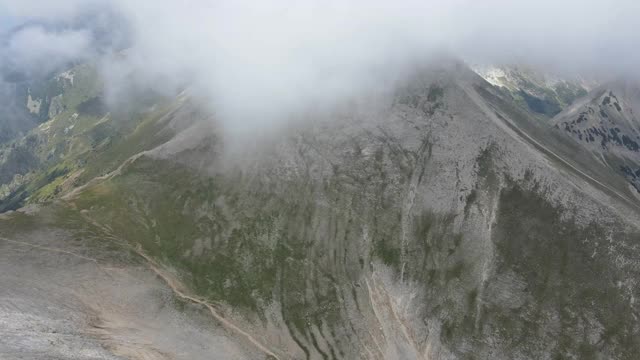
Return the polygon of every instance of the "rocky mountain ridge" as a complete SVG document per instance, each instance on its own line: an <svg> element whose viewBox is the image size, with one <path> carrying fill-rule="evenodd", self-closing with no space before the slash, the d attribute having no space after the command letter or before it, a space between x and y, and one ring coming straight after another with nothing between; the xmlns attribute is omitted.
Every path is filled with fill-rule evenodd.
<svg viewBox="0 0 640 360"><path fill-rule="evenodd" d="M205 358L208 352L232 358L322 359L605 358L633 359L640 348L638 317L638 243L640 236L640 211L635 194L622 172L611 171L610 162L599 161L587 147L592 145L541 119L499 87L491 85L461 62L450 61L418 69L396 88L324 114L308 114L272 138L230 145L215 117L205 111L185 93L174 99L164 99L141 112L132 132L117 137L110 133L124 125L101 113L83 132L73 129L76 139L84 139L106 123L112 123L106 137L80 152L68 152L75 170L53 177L63 184L76 175L76 187L63 188L41 212L4 214L0 228L3 238L33 241L35 225L21 226L25 222L47 219L47 227L65 230L53 246L40 236L35 244L42 247L69 246L92 239L102 246L112 243L114 254L128 254L119 265L125 270L141 263L170 275L179 290L196 300L186 302L201 311L210 306L215 314L204 329L226 329L220 340L199 353L200 345L174 352L153 337L136 353L113 352L113 356L144 358L151 352L158 358ZM47 273L62 274L61 265L51 264ZM99 247L86 247L84 254L103 254ZM112 338L121 328L111 326L104 329ZM51 128L64 129L71 125L54 121ZM111 259L102 257L96 262L110 267ZM87 338L99 344L102 338L87 334ZM606 104L609 116L619 110ZM39 202L30 194L25 202ZM97 319L113 319L100 313Z"/></svg>

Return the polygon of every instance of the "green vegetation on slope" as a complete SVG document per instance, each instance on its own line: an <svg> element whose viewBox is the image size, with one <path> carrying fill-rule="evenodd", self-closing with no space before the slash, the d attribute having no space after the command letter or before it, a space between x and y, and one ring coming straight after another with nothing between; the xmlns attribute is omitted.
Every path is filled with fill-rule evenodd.
<svg viewBox="0 0 640 360"><path fill-rule="evenodd" d="M0 211L15 209L27 203L38 203L50 201L55 197L100 175L110 172L130 157L142 151L150 149L167 141L174 133L166 127L172 111L181 100L168 101L155 97L149 97L150 101L115 112L108 113L101 94L102 86L94 67L87 64L73 68L73 81L55 78L49 82L60 84L59 102L62 110L53 118L32 131L26 136L0 148ZM159 104L147 109L155 102Z"/></svg>

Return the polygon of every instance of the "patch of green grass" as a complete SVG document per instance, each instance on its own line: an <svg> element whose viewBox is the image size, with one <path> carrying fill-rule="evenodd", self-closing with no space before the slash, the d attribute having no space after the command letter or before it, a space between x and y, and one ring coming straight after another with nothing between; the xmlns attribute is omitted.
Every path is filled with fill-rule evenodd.
<svg viewBox="0 0 640 360"><path fill-rule="evenodd" d="M396 245L392 243L388 240L381 240L374 244L374 248L373 255L379 258L385 265L390 266L394 268L400 268L401 264L400 258L401 254L401 249Z"/></svg>
<svg viewBox="0 0 640 360"><path fill-rule="evenodd" d="M427 100L431 102L435 102L438 100L443 98L444 94L444 88L440 86L437 84L431 84L428 90L427 99Z"/></svg>

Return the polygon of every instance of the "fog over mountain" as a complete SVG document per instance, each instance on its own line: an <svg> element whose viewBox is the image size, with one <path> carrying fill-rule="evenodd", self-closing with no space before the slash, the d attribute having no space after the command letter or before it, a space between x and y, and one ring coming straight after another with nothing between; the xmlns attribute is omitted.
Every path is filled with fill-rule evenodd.
<svg viewBox="0 0 640 360"><path fill-rule="evenodd" d="M185 1L55 0L46 2L29 1L0 1L0 13L25 26L6 35L3 51L15 66L26 71L43 71L75 59L83 59L98 52L87 46L98 44L94 27L101 24L94 19L103 20L102 32L113 31L113 52L126 48L126 59L113 60L99 51L108 85L114 97L126 88L127 74L136 73L135 80L169 91L187 85L197 87L199 94L215 105L218 113L230 123L242 122L252 124L273 121L282 114L305 106L331 103L364 89L375 88L400 76L406 70L436 54L459 57L470 63L523 63L564 72L604 72L610 76L637 72L636 65L640 59L636 44L640 37L634 16L640 9L636 1L597 2L593 1L454 1L268 1ZM42 27L39 22L55 23L56 27ZM109 8L111 17L100 16ZM78 21L89 16L93 21Z"/></svg>
<svg viewBox="0 0 640 360"><path fill-rule="evenodd" d="M305 360L637 359L640 351L640 77L640 34L638 1L410 1L0 0L0 209L0 359L121 360Z"/></svg>

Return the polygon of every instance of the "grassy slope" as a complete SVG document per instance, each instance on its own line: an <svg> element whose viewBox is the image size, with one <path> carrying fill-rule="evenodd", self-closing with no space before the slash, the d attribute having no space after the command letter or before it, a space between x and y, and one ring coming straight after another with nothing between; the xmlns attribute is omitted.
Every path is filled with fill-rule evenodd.
<svg viewBox="0 0 640 360"><path fill-rule="evenodd" d="M1 151L5 160L0 165L0 172L11 177L15 174L23 174L23 180L11 187L5 185L5 194L0 202L0 210L12 210L29 203L41 203L51 201L61 194L97 176L113 170L129 157L139 152L150 149L168 140L174 134L165 128L166 120L165 115L178 105L174 102L163 101L151 110L140 109L123 111L118 113L108 113L102 103L101 84L95 69L90 65L82 65L75 68L74 82L62 94L62 103L65 110L24 137L6 146ZM6 184L11 178L2 179Z"/></svg>

